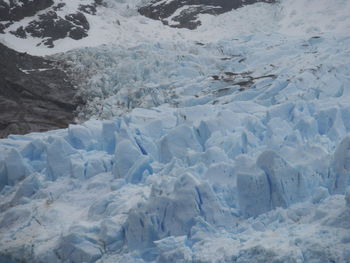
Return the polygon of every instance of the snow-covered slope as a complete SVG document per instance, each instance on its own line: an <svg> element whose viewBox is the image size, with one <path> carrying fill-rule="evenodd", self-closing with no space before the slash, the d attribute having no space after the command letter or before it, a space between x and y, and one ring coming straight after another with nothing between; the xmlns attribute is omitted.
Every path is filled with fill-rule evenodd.
<svg viewBox="0 0 350 263"><path fill-rule="evenodd" d="M151 2L143 5L138 9L139 13L152 19L159 20L164 24L172 27L194 29L201 25L201 21L199 15L202 14L218 15L236 9L242 8L242 7L260 2L269 3L275 3L275 0L207 0L203 1L191 0L184 1L178 0L152 0Z"/></svg>
<svg viewBox="0 0 350 263"><path fill-rule="evenodd" d="M74 77L88 106L81 109L80 119L92 119L80 125L71 125L68 129L10 137L0 142L0 262L290 262L350 262L350 188L350 107L349 103L350 75L350 56L349 5L349 1L283 0L274 6L260 3L217 16L201 15L202 26L193 31L165 27L160 22L149 20L135 13L140 3L109 2L110 6L104 10L115 14L116 24L107 15L97 16L111 31L97 40L108 45L74 50L53 56L68 65L69 73ZM31 48L31 52L55 52L73 47L67 44L48 49ZM75 46L84 45L84 40L78 40Z"/></svg>
<svg viewBox="0 0 350 263"><path fill-rule="evenodd" d="M96 13L104 8L100 0L85 0L66 1L56 0L16 1L10 0L10 5L0 2L0 11L4 12L8 9L7 13L9 17L2 15L0 17L0 29L1 27L0 38L1 42L14 49L36 55L43 55L86 45L94 39L93 44L101 44L98 37L100 24L103 19ZM12 11L18 9L17 13Z"/></svg>
<svg viewBox="0 0 350 263"><path fill-rule="evenodd" d="M230 39L235 38L239 35L255 34L257 32L269 33L276 32L286 35L312 36L328 32L334 34L342 35L349 31L349 17L350 3L346 0L327 1L323 0L313 0L309 1L301 0L294 1L288 0L281 0L274 4L260 3L240 8L220 15L200 14L199 18L202 24L195 30L181 29L164 27L162 23L142 16L137 12L138 8L145 5L149 1L132 0L124 1L104 0L102 5L97 6L95 15L84 13L89 25L88 36L78 40L68 37L56 40L52 49L44 45L36 46L42 42L42 38L34 38L29 35L24 40L8 32L15 30L21 26L25 26L31 21L36 19L40 13L17 22L16 21L3 31L7 34L0 34L0 41L10 47L22 52L27 52L34 55L48 55L81 47L96 46L103 44L118 44L124 47L131 47L146 42L171 41L183 40L187 41L214 42L223 39ZM63 2L67 5L60 8L56 13L62 17L80 11L78 6L93 3L94 1L75 0ZM53 6L58 5L61 1L55 0ZM48 11L43 9L42 14Z"/></svg>

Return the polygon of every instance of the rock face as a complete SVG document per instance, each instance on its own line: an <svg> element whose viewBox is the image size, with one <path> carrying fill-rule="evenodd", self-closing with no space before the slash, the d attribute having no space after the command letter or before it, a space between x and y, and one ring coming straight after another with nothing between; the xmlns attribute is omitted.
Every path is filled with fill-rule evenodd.
<svg viewBox="0 0 350 263"><path fill-rule="evenodd" d="M28 33L33 37L42 38L46 38L43 42L46 46L50 47L54 47L53 41L67 37L67 36L73 39L78 40L88 36L87 32L90 28L89 24L84 15L80 12L75 13L67 15L63 18L57 15L57 13L53 11L48 11L47 13L40 15L38 20L34 20L29 23L29 25L24 28L21 26L15 31L10 32L18 37L26 38Z"/></svg>
<svg viewBox="0 0 350 263"><path fill-rule="evenodd" d="M201 25L201 21L198 20L198 14L207 14L218 15L244 6L245 5L253 4L259 2L273 3L276 0L185 0L187 1L179 0L166 1L160 0L153 0L147 5L138 9L139 13L147 17L157 20L161 20L165 24L169 25L172 27L194 29Z"/></svg>
<svg viewBox="0 0 350 263"><path fill-rule="evenodd" d="M0 44L0 137L5 137L10 134L22 134L37 131L44 131L59 128L63 128L73 121L74 115L73 113L78 103L74 96L76 92L73 86L67 79L66 74L55 66L54 62L38 57L31 56L24 53L19 53Z"/></svg>
<svg viewBox="0 0 350 263"><path fill-rule="evenodd" d="M32 16L38 12L39 11L47 8L53 5L54 4L53 0L34 0L36 1L28 0L23 0L18 3L20 1L10 0L8 1L0 0L0 21L18 21L24 18L25 17Z"/></svg>
<svg viewBox="0 0 350 263"><path fill-rule="evenodd" d="M38 45L42 44L50 48L54 47L54 41L68 37L77 40L87 37L90 26L88 21L84 14L95 15L97 11L97 6L104 4L99 0L89 0L80 5L75 9L69 9L65 2L61 2L56 4L51 0L37 0L33 1L25 0L20 2L12 0L8 1L0 0L0 33L9 33L21 38L26 38L29 36L42 39L42 40ZM22 20L23 18L33 16L32 19ZM41 12L36 16L35 16L40 10ZM12 25L11 29L8 27Z"/></svg>

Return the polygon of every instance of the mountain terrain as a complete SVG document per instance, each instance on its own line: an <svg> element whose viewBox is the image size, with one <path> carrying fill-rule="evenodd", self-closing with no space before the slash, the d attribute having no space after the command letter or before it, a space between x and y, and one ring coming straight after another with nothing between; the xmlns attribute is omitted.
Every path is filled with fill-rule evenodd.
<svg viewBox="0 0 350 263"><path fill-rule="evenodd" d="M75 96L76 90L73 85L69 82L68 77L53 61L47 60L40 57L33 57L26 53L17 52L8 48L0 43L0 54L1 58L0 65L0 95L1 101L0 112L0 119L1 127L0 136L5 137L11 134L23 134L35 131L45 131L57 128L64 128L74 122L74 111L79 104L78 100Z"/></svg>

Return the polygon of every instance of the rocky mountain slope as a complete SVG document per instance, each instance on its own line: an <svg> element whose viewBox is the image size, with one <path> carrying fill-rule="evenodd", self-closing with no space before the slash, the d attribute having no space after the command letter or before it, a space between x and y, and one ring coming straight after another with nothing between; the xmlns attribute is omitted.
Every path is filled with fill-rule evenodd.
<svg viewBox="0 0 350 263"><path fill-rule="evenodd" d="M101 4L100 0L86 2L79 4L74 9L66 7L66 3L61 1L46 0L26 1L16 1L12 0L8 1L0 0L0 33L4 34L7 28L9 34L12 34L17 37L25 39L29 37L37 38L42 40L36 45L44 45L50 48L54 47L54 42L59 39L62 39L67 37L76 40L86 37L90 26L84 14L95 15L97 6Z"/></svg>
<svg viewBox="0 0 350 263"><path fill-rule="evenodd" d="M23 134L35 131L44 131L66 127L74 121L74 111L79 104L75 97L76 90L70 82L67 75L55 65L55 62L40 57L36 57L23 53L17 52L8 48L0 43L0 137L5 137L10 134Z"/></svg>
<svg viewBox="0 0 350 263"><path fill-rule="evenodd" d="M189 1L175 0L166 1L162 0L155 0L141 7L138 10L141 14L153 19L160 20L166 25L183 28L194 29L201 25L201 21L199 19L199 14L207 14L216 15L231 11L232 9L236 9L248 5L260 2L270 3L274 3L274 0L208 0L204 1L192 0Z"/></svg>

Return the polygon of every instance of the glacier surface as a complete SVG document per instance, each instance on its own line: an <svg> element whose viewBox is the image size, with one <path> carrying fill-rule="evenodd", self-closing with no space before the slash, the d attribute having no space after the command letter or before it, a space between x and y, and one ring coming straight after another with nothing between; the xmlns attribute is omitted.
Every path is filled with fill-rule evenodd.
<svg viewBox="0 0 350 263"><path fill-rule="evenodd" d="M200 105L183 108L158 107L151 109L135 109L129 114L112 121L89 121L81 125L71 125L68 129L20 136L13 135L1 141L0 175L1 187L1 243L2 259L5 263L25 260L31 262L155 262L328 262L348 262L350 217L348 184L349 186L349 168L348 164L350 139L345 128L338 142L332 138L332 133L320 135L316 118L324 109L314 104L311 113L308 104L266 107L247 101L228 103L224 105ZM309 130L305 120L316 125L314 133L308 134ZM283 125L282 115L290 121ZM334 108L330 110L340 114L341 110ZM341 117L336 122L344 123Z"/></svg>
<svg viewBox="0 0 350 263"><path fill-rule="evenodd" d="M275 7L260 5L248 7L207 20L211 21L234 21L219 30L225 37L208 42L208 32L215 34L215 22L210 32L206 23L190 36L187 31L166 28L168 35L161 39L141 39L134 45L126 46L122 43L74 50L56 55L68 65L88 105L80 111L80 120L89 120L62 130L13 136L0 140L0 262L18 262L270 262L350 262L350 101L350 35L348 18L341 15L348 7L347 1L336 0L331 7L323 0L314 10L307 4L303 11L299 10L305 1L281 1L279 13L268 23L279 22L266 33L264 25L253 25L258 32L228 33L240 15L251 14L243 22L252 21L259 10L272 11ZM137 16L128 14L133 27ZM316 24L320 15L327 18ZM156 29L151 21L148 30ZM126 4L115 2L116 7Z"/></svg>

